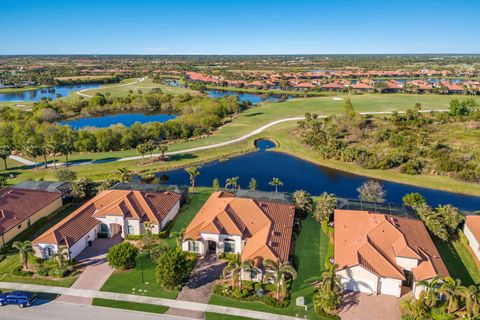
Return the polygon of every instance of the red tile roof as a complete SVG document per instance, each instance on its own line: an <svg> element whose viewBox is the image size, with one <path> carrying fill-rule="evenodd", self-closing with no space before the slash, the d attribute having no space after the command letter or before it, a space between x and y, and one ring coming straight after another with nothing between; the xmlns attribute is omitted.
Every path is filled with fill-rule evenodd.
<svg viewBox="0 0 480 320"><path fill-rule="evenodd" d="M23 221L24 221L62 196L62 194L58 192L52 192L33 190L8 188L0 189L0 233L2 234L16 226Z"/></svg>

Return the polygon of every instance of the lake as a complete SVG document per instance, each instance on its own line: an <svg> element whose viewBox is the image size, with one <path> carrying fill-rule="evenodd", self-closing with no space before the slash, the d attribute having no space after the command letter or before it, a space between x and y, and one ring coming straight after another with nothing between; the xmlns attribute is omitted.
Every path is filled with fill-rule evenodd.
<svg viewBox="0 0 480 320"><path fill-rule="evenodd" d="M284 184L278 191L294 192L296 190L303 189L314 195L319 195L325 191L335 194L339 197L350 198L358 198L358 193L356 189L364 183L369 178L320 166L293 156L278 152L266 151L267 148L272 147L272 142L261 142L257 146L260 150L244 155L231 158L225 161L213 161L202 166L199 170L200 174L196 179L197 186L211 186L214 178L218 178L223 188L226 178L238 176L241 188L248 188L249 179L254 177L257 181L257 189L267 191L274 191L273 187L267 183L277 176ZM463 210L469 211L480 210L480 197L470 196L417 187L385 181L383 181L384 188L387 192L387 202L402 203L402 198L406 193L419 192L426 198L430 205L435 206L439 204L451 204ZM169 178L168 183L189 185L189 176L183 169L164 172Z"/></svg>
<svg viewBox="0 0 480 320"><path fill-rule="evenodd" d="M72 92L84 89L94 89L99 88L101 84L90 83L88 84L59 85L58 85L47 88L36 89L18 92L2 93L0 91L0 102L35 102L40 100L43 98L47 98L56 99L56 95L59 94L63 97L68 96Z"/></svg>
<svg viewBox="0 0 480 320"><path fill-rule="evenodd" d="M217 90L208 90L204 92L207 93L209 97L214 98L221 98L225 96L237 96L240 102L244 102L249 101L253 104L257 104L266 101L271 102L275 102L280 101L280 95L271 95L267 97L259 94L246 93L242 92L229 91ZM288 97L289 99L292 97Z"/></svg>
<svg viewBox="0 0 480 320"><path fill-rule="evenodd" d="M118 124L122 124L127 127L132 126L135 122L139 122L143 124L151 122L165 122L172 119L176 119L176 115L164 114L153 114L131 113L123 113L121 114L117 114L107 115L96 117L86 117L63 121L59 122L59 124L64 125L68 125L75 129L87 127L92 127L103 128L108 127L112 125Z"/></svg>

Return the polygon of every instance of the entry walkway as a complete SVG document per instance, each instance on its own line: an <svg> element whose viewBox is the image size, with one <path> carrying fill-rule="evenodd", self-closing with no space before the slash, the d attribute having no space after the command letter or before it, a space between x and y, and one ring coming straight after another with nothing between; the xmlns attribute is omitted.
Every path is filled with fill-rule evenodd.
<svg viewBox="0 0 480 320"><path fill-rule="evenodd" d="M77 257L78 263L77 267L84 269L82 273L70 288L96 290L100 290L103 285L108 279L113 272L106 259L106 254L111 246L122 241L121 237L118 235L109 239L96 239L91 246L82 251ZM86 297L80 297L65 295L63 295L55 300L62 302L76 303L80 304L91 305L92 301L92 298Z"/></svg>
<svg viewBox="0 0 480 320"><path fill-rule="evenodd" d="M249 317L250 318L264 320L291 320L299 318L245 309L206 304L180 300L176 300L126 294L99 291L82 289L39 285L20 283L0 282L0 288L15 290L33 291L74 296L78 297L97 298L107 299L119 301L125 301L166 306L171 308L192 310L196 311L218 313L233 316Z"/></svg>

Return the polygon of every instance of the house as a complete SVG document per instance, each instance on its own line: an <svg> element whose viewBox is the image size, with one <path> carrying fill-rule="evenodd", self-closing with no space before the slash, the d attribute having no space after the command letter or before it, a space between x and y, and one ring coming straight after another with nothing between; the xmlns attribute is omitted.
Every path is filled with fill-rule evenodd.
<svg viewBox="0 0 480 320"><path fill-rule="evenodd" d="M261 279L261 272L264 260L269 259L283 263L288 262L292 245L291 238L295 212L294 205L270 199L255 199L236 196L232 193L224 191L220 191L212 194L185 230L182 250L194 252L204 256L210 253L218 255L224 253L239 254L241 261L253 260L254 264L259 270L254 274L242 275L242 279L255 281Z"/></svg>
<svg viewBox="0 0 480 320"><path fill-rule="evenodd" d="M469 245L476 257L480 260L480 216L474 215L465 216L465 223L463 231L467 239L468 239Z"/></svg>
<svg viewBox="0 0 480 320"><path fill-rule="evenodd" d="M354 210L334 210L334 260L339 266L337 273L345 290L374 294L385 294L400 297L402 293L402 287L411 288L416 298L423 289L422 286L417 285L419 281L428 281L438 275L443 276L449 276L448 271L422 221L412 217L401 216Z"/></svg>
<svg viewBox="0 0 480 320"><path fill-rule="evenodd" d="M373 87L373 86L363 82L359 82L357 83L350 86L352 87L350 87L353 92L362 93L368 92L372 92L374 88Z"/></svg>
<svg viewBox="0 0 480 320"><path fill-rule="evenodd" d="M321 90L326 91L331 91L340 92L344 90L346 86L338 82L331 82L333 83L328 83L322 86L321 85Z"/></svg>
<svg viewBox="0 0 480 320"><path fill-rule="evenodd" d="M19 183L15 185L11 186L11 188L29 190L36 190L50 192L54 192L61 193L64 201L68 200L70 198L71 186L70 182L56 181L34 181L28 180Z"/></svg>
<svg viewBox="0 0 480 320"><path fill-rule="evenodd" d="M108 190L102 192L90 200L36 239L32 243L37 257L48 258L58 251L59 247L64 246L68 248L70 260L75 257L97 239L100 233L110 238L120 235L123 239L128 235L139 235L144 234L147 227L153 234L157 234L179 213L181 195L173 192L147 192L131 190Z"/></svg>
<svg viewBox="0 0 480 320"><path fill-rule="evenodd" d="M0 190L0 245L3 246L40 219L49 215L59 208L63 206L62 193L58 192L52 192L37 190L33 190L13 188L5 188Z"/></svg>

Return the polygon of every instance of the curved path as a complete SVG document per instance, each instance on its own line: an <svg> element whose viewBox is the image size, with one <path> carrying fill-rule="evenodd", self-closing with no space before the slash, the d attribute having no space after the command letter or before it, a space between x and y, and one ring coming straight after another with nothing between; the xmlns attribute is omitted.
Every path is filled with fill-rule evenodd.
<svg viewBox="0 0 480 320"><path fill-rule="evenodd" d="M278 124L291 121L297 121L305 119L304 117L294 117L290 118L287 118L276 120L254 130L238 138L218 143L203 146L180 150L164 153L167 155L173 155L185 153L189 153L221 147L242 141L259 134L269 128ZM71 166L90 164L96 164L108 162L114 162L138 160L142 159L142 156L132 156L123 158L115 159L98 160L72 163L68 164ZM34 162L31 161L18 156L10 156L10 158L26 165L34 165ZM394 113L391 111L382 111L378 112L359 112L363 115L390 115ZM422 110L421 113L428 113L433 111L440 112L447 112L448 110L440 109L442 110ZM162 154L152 154L152 157L158 157ZM322 115L317 118L325 118L329 115ZM57 163L57 166L64 166L64 163ZM398 113L403 114L406 112L404 111L398 111ZM49 166L53 166L53 164L49 164ZM39 166L42 163L38 163Z"/></svg>
<svg viewBox="0 0 480 320"><path fill-rule="evenodd" d="M129 83L125 83L113 86L111 86L104 88L93 89L89 88L80 90L75 93L78 95L87 98L91 98L94 96L83 93L86 91L93 90L105 89L121 87L129 86L135 84L139 83L144 81L147 77L142 77L144 78L140 78L133 82Z"/></svg>

